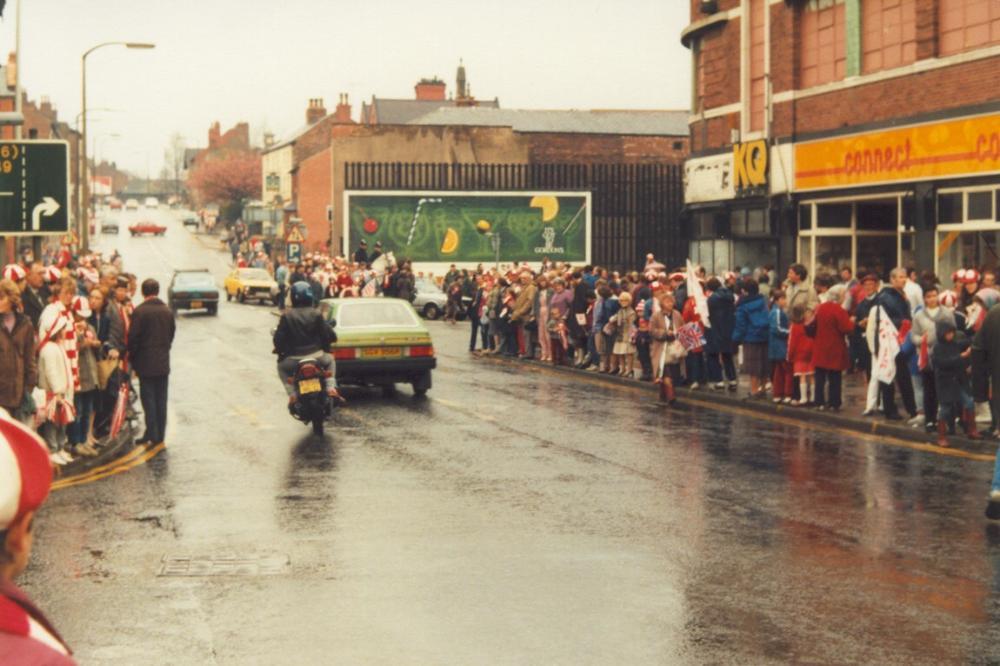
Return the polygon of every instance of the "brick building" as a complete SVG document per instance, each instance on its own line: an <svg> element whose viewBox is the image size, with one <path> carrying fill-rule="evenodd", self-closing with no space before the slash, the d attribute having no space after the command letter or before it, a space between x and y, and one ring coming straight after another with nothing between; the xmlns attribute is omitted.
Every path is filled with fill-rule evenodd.
<svg viewBox="0 0 1000 666"><path fill-rule="evenodd" d="M812 273L850 266L859 272L883 273L899 263L934 270L946 279L955 268L997 264L1000 241L1000 9L1000 0L690 0L691 21L680 37L692 54L691 158L685 163L685 193L692 259L716 270L742 265L805 263Z"/></svg>

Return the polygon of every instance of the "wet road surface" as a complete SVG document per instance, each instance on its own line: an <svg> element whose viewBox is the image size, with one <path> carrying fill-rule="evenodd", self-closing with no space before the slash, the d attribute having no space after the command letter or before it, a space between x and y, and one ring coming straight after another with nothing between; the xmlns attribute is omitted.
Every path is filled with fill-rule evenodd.
<svg viewBox="0 0 1000 666"><path fill-rule="evenodd" d="M663 410L648 393L586 381L572 384L553 372L472 360L467 353L467 328L431 323L440 362L428 400L415 399L408 386L387 397L377 390L347 390L349 402L323 440L288 416L270 352L271 307L222 303L218 317L181 315L173 354L167 451L126 474L55 492L37 523L36 554L23 582L86 664L418 664L952 663L999 661L1000 535L981 518L991 469L988 462L940 456L845 434L820 432L709 410ZM226 257L164 212L170 228L165 238L117 238L128 270L167 281L173 267L208 267L222 280Z"/></svg>

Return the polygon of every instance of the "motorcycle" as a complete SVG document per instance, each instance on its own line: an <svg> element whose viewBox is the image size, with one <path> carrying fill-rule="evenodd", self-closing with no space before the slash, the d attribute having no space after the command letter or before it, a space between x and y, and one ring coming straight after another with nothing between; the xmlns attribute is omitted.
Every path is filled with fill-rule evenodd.
<svg viewBox="0 0 1000 666"><path fill-rule="evenodd" d="M325 422L332 414L336 401L329 396L327 390L327 378L331 377L333 373L325 370L319 365L316 359L307 358L298 361L295 372L288 381L293 385L295 399L289 408L292 416L305 423L312 425L313 433L318 436L323 436Z"/></svg>

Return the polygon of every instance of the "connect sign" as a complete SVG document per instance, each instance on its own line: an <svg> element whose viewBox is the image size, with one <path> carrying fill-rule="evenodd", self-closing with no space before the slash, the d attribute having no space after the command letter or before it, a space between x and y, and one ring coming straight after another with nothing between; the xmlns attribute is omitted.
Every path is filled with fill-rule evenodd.
<svg viewBox="0 0 1000 666"><path fill-rule="evenodd" d="M766 141L762 140L734 144L733 159L734 187L738 193L763 188L767 185L768 152Z"/></svg>
<svg viewBox="0 0 1000 666"><path fill-rule="evenodd" d="M59 141L16 141L12 142L0 142L0 235L18 235L65 234L69 231L68 162L68 143Z"/></svg>

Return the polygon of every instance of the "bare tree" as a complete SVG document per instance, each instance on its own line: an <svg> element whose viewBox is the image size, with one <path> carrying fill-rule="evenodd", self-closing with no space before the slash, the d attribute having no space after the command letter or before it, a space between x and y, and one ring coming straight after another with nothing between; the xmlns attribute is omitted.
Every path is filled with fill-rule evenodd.
<svg viewBox="0 0 1000 666"><path fill-rule="evenodd" d="M172 176L175 194L179 194L181 185L181 174L184 168L184 157L186 146L185 138L179 133L174 133L171 137L167 148L165 152L165 170Z"/></svg>

